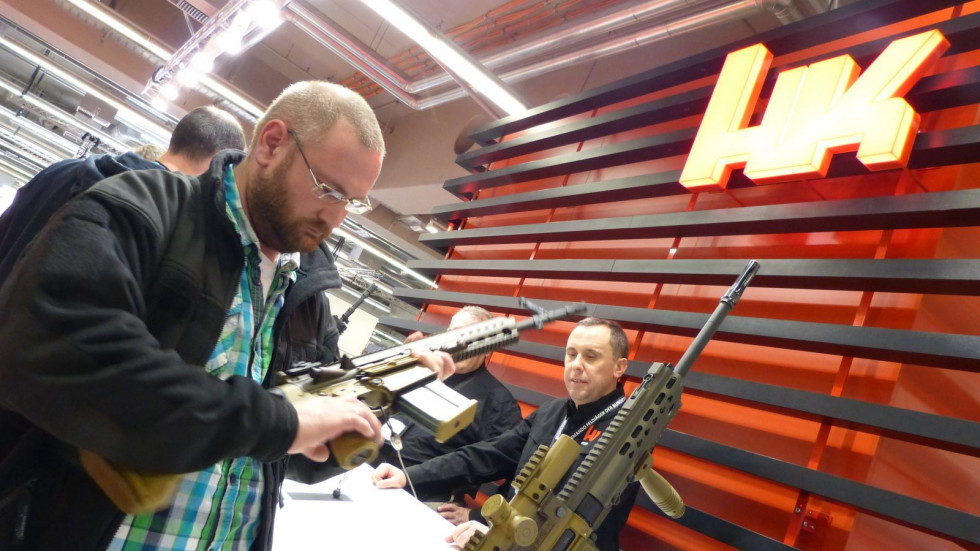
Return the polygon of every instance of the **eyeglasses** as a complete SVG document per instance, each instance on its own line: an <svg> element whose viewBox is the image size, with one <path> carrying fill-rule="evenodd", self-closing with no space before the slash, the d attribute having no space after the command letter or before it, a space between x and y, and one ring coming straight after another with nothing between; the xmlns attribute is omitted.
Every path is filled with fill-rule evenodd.
<svg viewBox="0 0 980 551"><path fill-rule="evenodd" d="M317 198L325 200L329 199L333 202L345 202L345 211L356 214L363 214L371 211L373 207L368 198L360 199L355 199L349 198L326 184L317 180L299 139L294 130L287 130L288 134L296 141L297 148L307 167L314 184L312 191Z"/></svg>

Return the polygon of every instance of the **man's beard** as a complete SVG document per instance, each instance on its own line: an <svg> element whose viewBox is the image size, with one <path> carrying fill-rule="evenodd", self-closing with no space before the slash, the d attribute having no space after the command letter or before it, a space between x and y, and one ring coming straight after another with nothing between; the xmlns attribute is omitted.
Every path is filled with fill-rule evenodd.
<svg viewBox="0 0 980 551"><path fill-rule="evenodd" d="M330 228L317 221L309 222L295 219L286 189L287 174L295 158L295 154L270 173L258 175L248 188L247 197L250 220L262 244L280 252L306 252L315 249L323 238L329 235ZM311 237L308 232L315 226L322 236L319 240ZM318 200L311 194L310 201Z"/></svg>

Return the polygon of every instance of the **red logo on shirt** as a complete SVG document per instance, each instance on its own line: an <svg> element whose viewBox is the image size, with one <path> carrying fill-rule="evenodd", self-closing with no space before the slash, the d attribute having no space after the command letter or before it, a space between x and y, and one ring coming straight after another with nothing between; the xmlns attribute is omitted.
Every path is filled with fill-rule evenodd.
<svg viewBox="0 0 980 551"><path fill-rule="evenodd" d="M595 429L594 425L591 425L583 437L583 441L592 442L602 434L602 431Z"/></svg>

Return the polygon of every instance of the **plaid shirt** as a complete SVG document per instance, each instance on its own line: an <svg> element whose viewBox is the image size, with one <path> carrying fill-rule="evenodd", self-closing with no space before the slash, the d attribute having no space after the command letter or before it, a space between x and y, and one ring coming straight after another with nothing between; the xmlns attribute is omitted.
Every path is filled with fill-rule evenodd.
<svg viewBox="0 0 980 551"><path fill-rule="evenodd" d="M259 521L263 482L261 462L247 457L224 460L205 470L185 475L179 486L174 503L167 509L158 513L126 516L109 547L109 551L184 550L210 550L246 551L254 540ZM245 254L245 265L238 290L232 304L219 340L205 368L210 374L223 379L236 375L248 377L261 384L267 373L273 346L273 323L283 304L283 292L296 277L299 255L281 255L278 269L267 299L263 301L258 240L243 211L231 166L227 165L224 182L228 215L238 232Z"/></svg>

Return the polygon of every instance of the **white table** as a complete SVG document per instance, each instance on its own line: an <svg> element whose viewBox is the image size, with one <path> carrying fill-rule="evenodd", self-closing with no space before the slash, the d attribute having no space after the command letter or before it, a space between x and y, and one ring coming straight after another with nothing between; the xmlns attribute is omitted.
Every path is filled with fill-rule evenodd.
<svg viewBox="0 0 980 551"><path fill-rule="evenodd" d="M308 485L288 480L284 482L283 491L285 505L277 512L273 541L273 551L437 551L458 550L456 546L445 542L445 537L453 530L453 525L404 490L378 490L371 481L372 468L365 464L353 470L315 485ZM333 492L339 486L341 492L339 498L333 498Z"/></svg>

